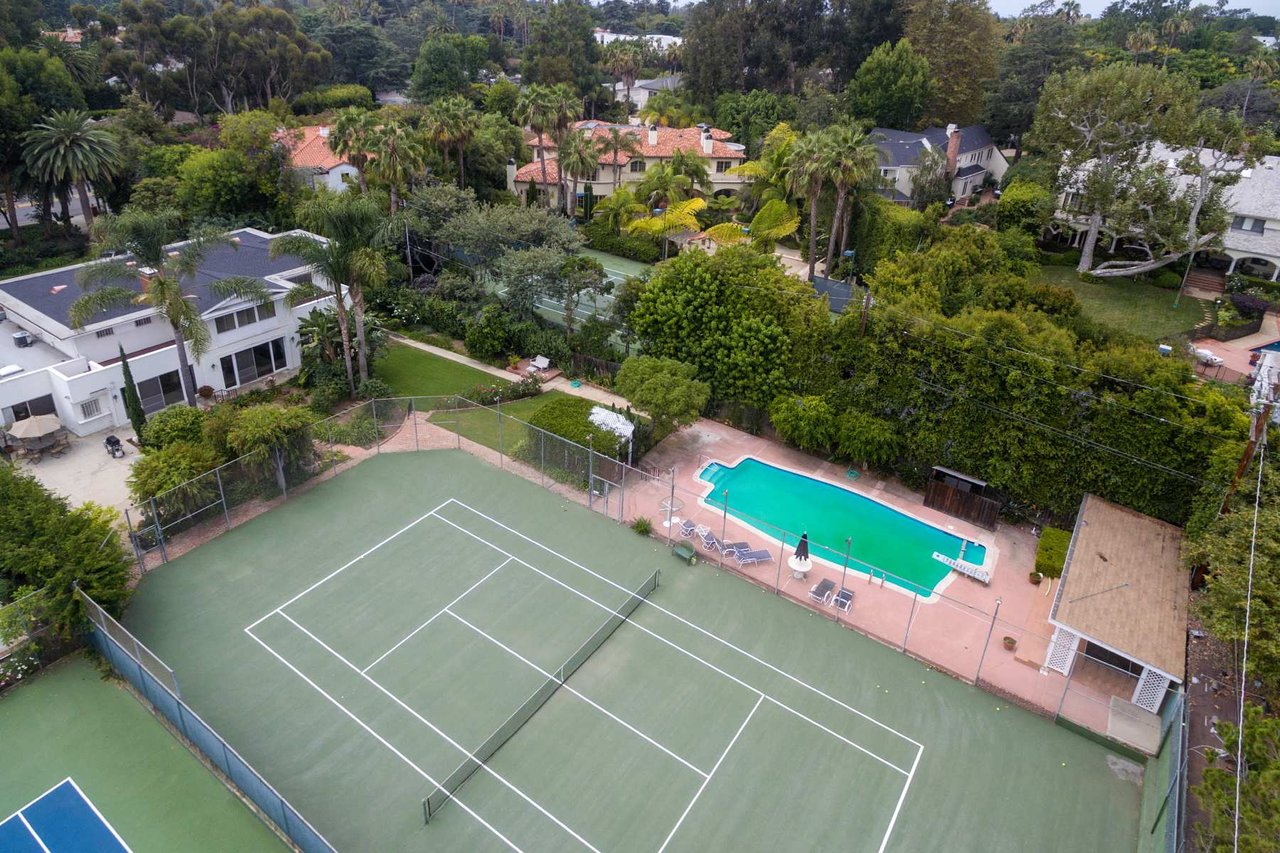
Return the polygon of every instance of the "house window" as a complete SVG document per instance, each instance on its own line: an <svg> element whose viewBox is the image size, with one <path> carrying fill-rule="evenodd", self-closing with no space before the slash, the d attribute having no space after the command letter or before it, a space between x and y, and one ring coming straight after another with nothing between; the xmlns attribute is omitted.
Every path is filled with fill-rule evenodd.
<svg viewBox="0 0 1280 853"><path fill-rule="evenodd" d="M287 367L283 338L280 338L240 351L232 355L222 357L220 364L223 376L224 387L231 388L243 385Z"/></svg>
<svg viewBox="0 0 1280 853"><path fill-rule="evenodd" d="M989 161L991 158L994 149L989 147L986 151L985 160Z"/></svg>
<svg viewBox="0 0 1280 853"><path fill-rule="evenodd" d="M12 408L14 422L34 416L45 414L55 414L56 411L52 395L44 395L44 396L17 403Z"/></svg>
<svg viewBox="0 0 1280 853"><path fill-rule="evenodd" d="M99 330L95 333L97 338L106 338L114 335L114 328L108 328Z"/></svg>
<svg viewBox="0 0 1280 853"><path fill-rule="evenodd" d="M892 180L897 180L897 170L890 168L882 168L881 173L882 177Z"/></svg>
<svg viewBox="0 0 1280 853"><path fill-rule="evenodd" d="M641 159L632 159L629 164L629 171L632 173L643 173L646 169L646 162Z"/></svg>
<svg viewBox="0 0 1280 853"><path fill-rule="evenodd" d="M153 322L151 317L143 317L135 320L135 327L141 327L149 325Z"/></svg>
<svg viewBox="0 0 1280 853"><path fill-rule="evenodd" d="M232 313L216 317L214 321L216 331L220 334L226 333L276 316L274 303L268 302L257 306L251 306Z"/></svg>
<svg viewBox="0 0 1280 853"><path fill-rule="evenodd" d="M99 416L102 412L100 402L97 398L80 403L81 416L82 420L87 420Z"/></svg>
<svg viewBox="0 0 1280 853"><path fill-rule="evenodd" d="M1238 230L1249 231L1260 234L1264 233L1265 227L1265 220L1260 218L1235 216L1231 226L1233 230Z"/></svg>
<svg viewBox="0 0 1280 853"><path fill-rule="evenodd" d="M716 160L716 174L723 174L729 171L733 166L733 162L729 160Z"/></svg>
<svg viewBox="0 0 1280 853"><path fill-rule="evenodd" d="M174 370L156 377L137 382L136 386L144 411L148 414L158 411L170 405L182 402L184 398L178 370Z"/></svg>

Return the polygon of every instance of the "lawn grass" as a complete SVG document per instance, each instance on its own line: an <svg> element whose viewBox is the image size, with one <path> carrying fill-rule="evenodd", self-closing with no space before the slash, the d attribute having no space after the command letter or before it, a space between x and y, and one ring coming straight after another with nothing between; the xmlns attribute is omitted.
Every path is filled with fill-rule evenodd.
<svg viewBox="0 0 1280 853"><path fill-rule="evenodd" d="M437 412L430 417L430 421L453 431L461 431L462 436L492 449L499 449L498 419L492 409L480 408L467 410ZM551 401L568 395L560 391L548 391L536 396L500 405L501 413L525 422L537 411ZM527 430L524 426L504 418L501 439L502 451L509 453L526 434Z"/></svg>
<svg viewBox="0 0 1280 853"><path fill-rule="evenodd" d="M397 396L429 396L458 394L479 385L500 383L506 381L488 373L404 344L392 344L387 354L377 362L374 373L377 377L392 386Z"/></svg>
<svg viewBox="0 0 1280 853"><path fill-rule="evenodd" d="M1092 320L1153 340L1188 331L1203 320L1204 306L1202 301L1183 295L1176 310L1173 306L1177 292L1133 281L1128 278L1110 279L1095 283L1082 281L1072 267L1044 266L1033 281L1070 288L1082 304L1084 312Z"/></svg>

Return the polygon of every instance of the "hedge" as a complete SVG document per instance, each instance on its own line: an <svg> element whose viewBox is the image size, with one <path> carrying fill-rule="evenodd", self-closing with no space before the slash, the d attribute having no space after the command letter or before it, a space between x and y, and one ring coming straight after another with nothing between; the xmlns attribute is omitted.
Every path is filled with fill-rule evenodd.
<svg viewBox="0 0 1280 853"><path fill-rule="evenodd" d="M602 220L595 220L583 226L581 230L590 248L645 263L655 263L661 258L661 250L656 241L644 236L615 234ZM673 246L668 255L675 254Z"/></svg>
<svg viewBox="0 0 1280 853"><path fill-rule="evenodd" d="M374 103L373 93L366 87L356 84L337 84L306 92L296 98L291 106L295 115L308 115L354 106L369 110L373 109Z"/></svg>
<svg viewBox="0 0 1280 853"><path fill-rule="evenodd" d="M1057 528L1047 527L1042 531L1037 548L1035 564L1036 571L1049 578L1056 578L1061 576L1065 565L1066 558L1072 535L1070 531Z"/></svg>

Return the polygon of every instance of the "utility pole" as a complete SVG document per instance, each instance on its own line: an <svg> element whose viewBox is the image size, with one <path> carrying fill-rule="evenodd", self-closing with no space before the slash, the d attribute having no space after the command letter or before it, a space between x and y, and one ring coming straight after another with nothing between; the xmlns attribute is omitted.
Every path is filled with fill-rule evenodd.
<svg viewBox="0 0 1280 853"><path fill-rule="evenodd" d="M1226 491L1218 515L1226 515L1229 511L1230 502L1236 491L1241 480L1252 462L1258 446L1263 439L1274 409L1277 392L1277 386L1280 382L1280 356L1264 352L1258 365L1253 394L1254 405L1251 411L1252 420L1249 437L1236 470Z"/></svg>

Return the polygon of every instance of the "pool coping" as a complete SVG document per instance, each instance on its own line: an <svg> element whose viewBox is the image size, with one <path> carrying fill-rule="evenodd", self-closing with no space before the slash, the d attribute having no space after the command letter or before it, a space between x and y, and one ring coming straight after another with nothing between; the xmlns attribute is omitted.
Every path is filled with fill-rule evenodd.
<svg viewBox="0 0 1280 853"><path fill-rule="evenodd" d="M752 459L761 464L814 480L850 492L943 533L984 547L987 557L982 565L993 579L1000 550L996 544L994 532L988 531L978 537L964 536L861 490L855 487L810 474L785 465L765 460L750 453L741 454L731 465L708 455L690 475L700 488L698 500L701 506L712 511L723 511L721 507L706 501L715 486L699 476L708 465L714 463L734 468L746 459ZM952 584L960 574L951 568L933 587L929 595L925 596L882 578L882 589L886 586L893 591L926 603L932 603L940 598L940 594ZM746 520L736 517L734 521L755 531L766 540L776 545L785 553L786 544ZM811 558L843 572L845 567L826 558L811 554ZM850 565L848 571L866 579L872 579L872 572L859 570ZM896 573L883 569L878 570L899 577ZM860 566L868 564L857 561Z"/></svg>

